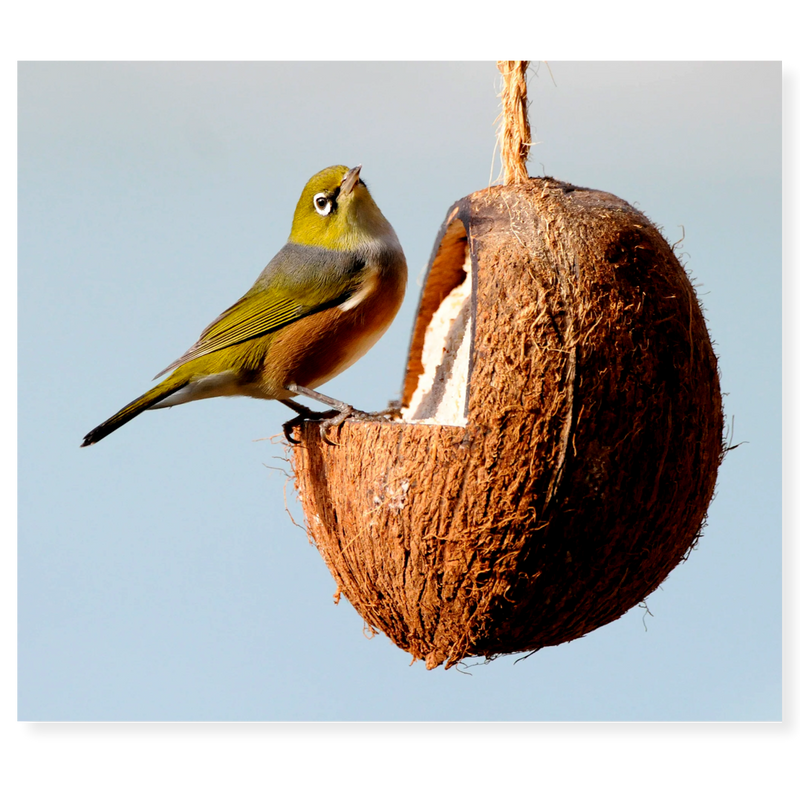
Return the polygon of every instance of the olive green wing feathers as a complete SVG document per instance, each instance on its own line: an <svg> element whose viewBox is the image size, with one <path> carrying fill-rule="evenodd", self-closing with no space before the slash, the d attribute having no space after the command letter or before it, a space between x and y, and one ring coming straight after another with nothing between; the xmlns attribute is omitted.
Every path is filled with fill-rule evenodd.
<svg viewBox="0 0 800 800"><path fill-rule="evenodd" d="M155 376L157 378L195 359L245 341L271 333L298 319L344 302L356 289L363 262L352 255L297 245L289 244L282 249L264 270L252 288L204 329L197 342L179 358Z"/></svg>

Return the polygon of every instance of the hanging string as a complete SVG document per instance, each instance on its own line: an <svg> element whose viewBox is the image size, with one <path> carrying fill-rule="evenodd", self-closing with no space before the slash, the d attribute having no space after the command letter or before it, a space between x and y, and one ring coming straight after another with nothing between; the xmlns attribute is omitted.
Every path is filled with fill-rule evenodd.
<svg viewBox="0 0 800 800"><path fill-rule="evenodd" d="M529 61L498 61L497 65L503 77L502 104L502 118L498 137L500 141L505 185L524 183L529 180L526 164L530 148L531 137L527 111L527 88L525 75Z"/></svg>

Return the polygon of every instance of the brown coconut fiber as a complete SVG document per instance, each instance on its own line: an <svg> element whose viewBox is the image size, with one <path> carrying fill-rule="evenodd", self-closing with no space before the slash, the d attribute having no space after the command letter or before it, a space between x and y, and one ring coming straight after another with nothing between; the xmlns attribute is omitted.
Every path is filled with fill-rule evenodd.
<svg viewBox="0 0 800 800"><path fill-rule="evenodd" d="M431 668L470 657L524 652L573 640L618 618L653 592L692 548L704 524L723 450L723 418L716 360L694 289L669 245L643 214L611 194L544 178L477 192L457 202L448 213L433 252L412 338L403 393L404 415L425 372L422 349L437 307L470 273L468 362L464 424L436 424L436 420L348 421L338 431L339 447L321 441L318 421L295 427L294 469L309 532L342 593L367 623Z"/></svg>

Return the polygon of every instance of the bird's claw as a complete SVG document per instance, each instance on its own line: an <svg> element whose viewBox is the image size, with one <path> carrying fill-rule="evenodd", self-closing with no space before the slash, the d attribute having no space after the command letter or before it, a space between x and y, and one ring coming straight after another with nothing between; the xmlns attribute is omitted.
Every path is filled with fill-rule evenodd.
<svg viewBox="0 0 800 800"><path fill-rule="evenodd" d="M286 439L291 445L299 445L300 441L296 439L292 436L291 432L295 425L305 420L307 418L302 415L297 415L297 416L286 422L282 426L283 432Z"/></svg>
<svg viewBox="0 0 800 800"><path fill-rule="evenodd" d="M294 438L291 433L294 427L298 424L308 420L322 420L326 417L336 413L331 411L321 412L312 411L311 409L304 409L301 413L286 422L282 426L283 432L285 437L290 444L299 445L300 441Z"/></svg>

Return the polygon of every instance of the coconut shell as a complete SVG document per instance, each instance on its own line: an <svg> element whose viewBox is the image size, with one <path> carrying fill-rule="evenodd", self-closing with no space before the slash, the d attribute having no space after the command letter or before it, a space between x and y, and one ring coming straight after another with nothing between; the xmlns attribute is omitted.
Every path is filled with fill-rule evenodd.
<svg viewBox="0 0 800 800"><path fill-rule="evenodd" d="M317 421L295 427L294 470L309 534L328 565L339 589L367 623L431 668L465 658L529 651L573 640L618 618L654 591L697 542L712 497L723 449L723 417L716 359L694 288L668 244L643 214L615 196L544 178L523 185L487 188L460 200L450 208L433 250L413 332L402 396L407 408L423 372L422 344L435 311L452 289L465 280L464 261L471 261L471 337L465 426L399 421L348 421L339 429L337 447L322 442Z"/></svg>

